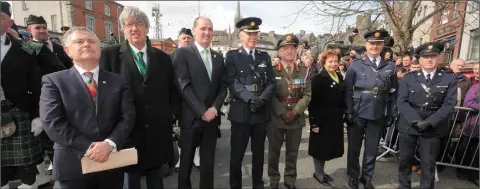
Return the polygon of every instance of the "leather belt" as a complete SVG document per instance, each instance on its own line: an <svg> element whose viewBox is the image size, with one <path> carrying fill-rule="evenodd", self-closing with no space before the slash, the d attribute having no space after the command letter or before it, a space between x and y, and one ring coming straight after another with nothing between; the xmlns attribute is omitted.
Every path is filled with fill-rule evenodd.
<svg viewBox="0 0 480 189"><path fill-rule="evenodd" d="M365 93L369 93L375 95L379 95L386 94L387 92L387 91L382 89L378 89L378 87L376 87L369 89L358 87L354 87L354 91Z"/></svg>
<svg viewBox="0 0 480 189"><path fill-rule="evenodd" d="M410 106L413 108L417 108L421 110L422 111L426 111L437 110L441 107L437 106L430 105L424 104L416 104L410 103Z"/></svg>
<svg viewBox="0 0 480 189"><path fill-rule="evenodd" d="M301 97L277 97L278 100L282 103L291 104L296 103L302 99Z"/></svg>
<svg viewBox="0 0 480 189"><path fill-rule="evenodd" d="M263 91L263 87L260 86L262 85L253 84L251 85L244 85L244 86L248 91L253 92L258 92Z"/></svg>

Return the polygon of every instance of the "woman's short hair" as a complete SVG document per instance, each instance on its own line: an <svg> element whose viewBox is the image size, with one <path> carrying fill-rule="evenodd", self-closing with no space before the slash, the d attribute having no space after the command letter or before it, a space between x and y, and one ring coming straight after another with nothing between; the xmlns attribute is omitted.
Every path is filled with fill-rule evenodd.
<svg viewBox="0 0 480 189"><path fill-rule="evenodd" d="M337 50L329 49L325 51L320 55L320 62L322 66L324 66L326 62L327 58L333 56L337 58L337 60L339 59L340 55Z"/></svg>

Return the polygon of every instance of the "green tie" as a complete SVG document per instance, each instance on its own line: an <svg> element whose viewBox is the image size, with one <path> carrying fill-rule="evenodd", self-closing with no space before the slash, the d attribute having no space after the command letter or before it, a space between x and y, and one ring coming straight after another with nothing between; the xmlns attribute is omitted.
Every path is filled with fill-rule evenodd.
<svg viewBox="0 0 480 189"><path fill-rule="evenodd" d="M209 76L209 79L211 79L211 71L209 53L209 49L207 48L203 51L204 53L203 54L204 58L203 58L205 66Z"/></svg>
<svg viewBox="0 0 480 189"><path fill-rule="evenodd" d="M145 77L146 75L146 65L144 61L143 56L144 53L141 51L137 53L136 63L139 68L139 70L142 76Z"/></svg>

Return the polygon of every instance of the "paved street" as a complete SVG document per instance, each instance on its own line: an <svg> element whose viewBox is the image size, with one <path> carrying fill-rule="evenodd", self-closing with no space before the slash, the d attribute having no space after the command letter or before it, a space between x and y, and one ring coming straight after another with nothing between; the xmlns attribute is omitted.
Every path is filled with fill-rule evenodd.
<svg viewBox="0 0 480 189"><path fill-rule="evenodd" d="M230 140L230 124L225 118L221 127L222 133L222 137L217 142L215 174L215 188L229 188L229 162ZM316 182L312 177L314 171L311 158L308 154L308 133L304 131L297 164L298 172L297 180L296 184L299 189L314 188L326 188ZM377 160L373 182L376 188L397 188L397 162L393 159ZM347 143L345 141L345 154L343 157L327 162L326 168L326 172L332 176L335 180L336 188L348 188L348 178L346 175L346 148ZM436 188L446 189L461 188L479 188L469 182L457 179L454 170L450 168L447 168L439 174L440 181L436 183ZM243 164L243 184L245 188L251 188L251 154L248 147ZM164 179L166 189L172 189L177 188L177 173ZM192 187L198 187L199 177L199 171L195 169L192 172ZM267 149L265 149L264 181L266 186L268 186L267 163ZM419 176L413 173L413 186L418 188L419 184ZM280 170L283 176L284 164L280 164ZM282 155L280 162L284 162L284 156ZM13 183L12 186L17 186L19 183ZM268 147L268 141L266 141L265 146ZM279 185L283 188L283 182ZM146 188L144 185L142 188Z"/></svg>

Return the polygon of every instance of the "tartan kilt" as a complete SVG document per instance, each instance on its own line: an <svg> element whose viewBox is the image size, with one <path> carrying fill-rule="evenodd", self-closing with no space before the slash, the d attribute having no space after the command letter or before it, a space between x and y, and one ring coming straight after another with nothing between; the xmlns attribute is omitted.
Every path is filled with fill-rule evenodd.
<svg viewBox="0 0 480 189"><path fill-rule="evenodd" d="M12 116L17 128L15 132L12 136L5 138L1 138L1 167L12 166L17 166L41 163L44 159L44 154L42 150L40 139L37 137L35 137L31 131L31 126L32 116L27 112L15 106L11 101L7 100L1 101L1 106L2 112L8 111L12 113Z"/></svg>

